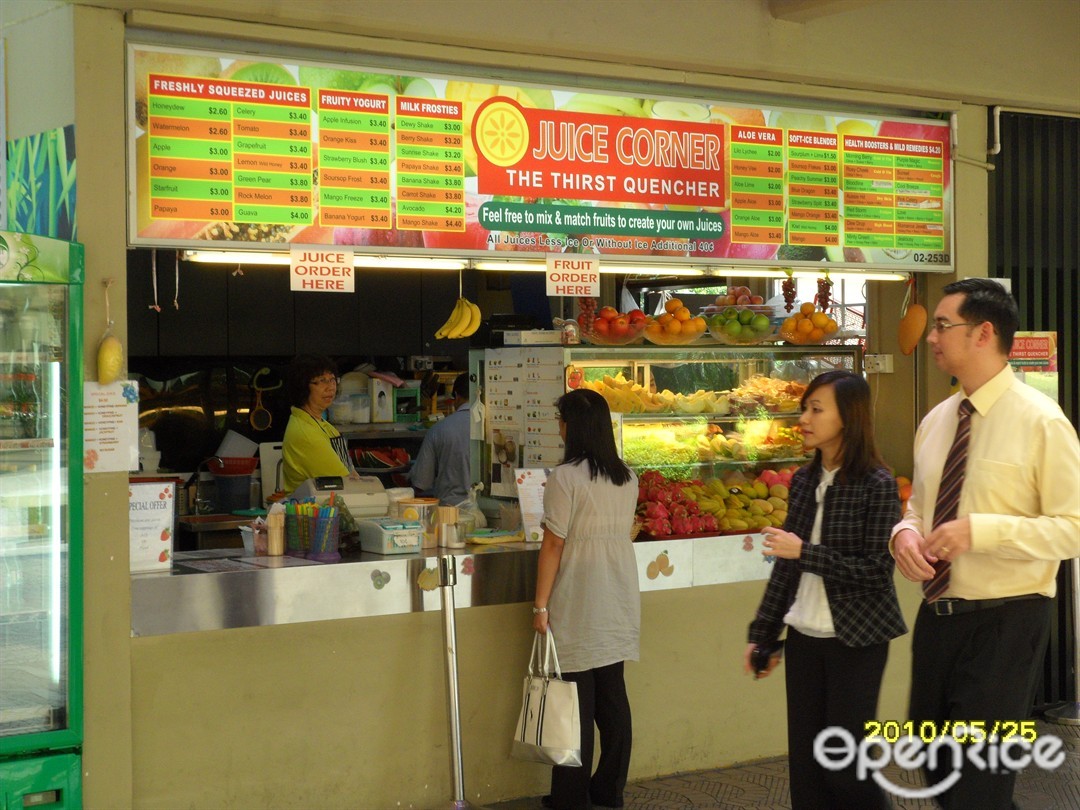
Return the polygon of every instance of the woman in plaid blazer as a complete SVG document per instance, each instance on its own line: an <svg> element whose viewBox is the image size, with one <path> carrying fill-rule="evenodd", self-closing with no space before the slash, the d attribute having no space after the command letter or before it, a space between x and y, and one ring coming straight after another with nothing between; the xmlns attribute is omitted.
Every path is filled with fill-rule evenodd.
<svg viewBox="0 0 1080 810"><path fill-rule="evenodd" d="M830 371L815 377L802 397L800 422L806 450L815 450L813 461L796 472L791 485L788 516L782 529L765 528L765 556L775 559L775 566L749 632L743 667L751 673L753 648L774 646L786 624L786 681L790 784L793 810L870 810L892 806L874 780L857 781L853 766L840 771L827 770L813 759L814 738L824 729L835 725L847 729L858 741L865 736L865 722L876 717L877 703L890 640L907 632L893 584L893 560L888 549L889 535L900 514L896 483L877 451L873 436L869 386L861 376L845 371ZM776 653L757 677L766 676L780 661Z"/></svg>

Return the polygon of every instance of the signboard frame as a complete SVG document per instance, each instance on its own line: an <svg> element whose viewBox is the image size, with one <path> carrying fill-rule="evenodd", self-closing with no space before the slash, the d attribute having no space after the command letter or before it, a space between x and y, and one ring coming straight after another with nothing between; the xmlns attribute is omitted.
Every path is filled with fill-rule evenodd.
<svg viewBox="0 0 1080 810"><path fill-rule="evenodd" d="M662 95L628 96L590 85L507 84L473 75L414 71L383 65L318 62L131 42L128 46L128 242L133 246L284 251L291 245L350 245L358 255L487 259L542 258L535 253L590 253L639 265L708 265L936 272L952 272L954 251L952 130L948 121L836 109Z"/></svg>

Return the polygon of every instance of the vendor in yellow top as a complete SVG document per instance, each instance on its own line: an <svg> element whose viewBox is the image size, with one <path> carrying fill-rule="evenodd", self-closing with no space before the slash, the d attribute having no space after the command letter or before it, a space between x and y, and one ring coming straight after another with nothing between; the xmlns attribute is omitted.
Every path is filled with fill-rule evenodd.
<svg viewBox="0 0 1080 810"><path fill-rule="evenodd" d="M323 414L336 398L338 381L336 364L326 356L300 355L291 362L287 375L287 393L291 407L291 415L285 431L283 445L283 489L289 494L307 479L322 476L358 477L348 454L347 443L335 427L324 419Z"/></svg>

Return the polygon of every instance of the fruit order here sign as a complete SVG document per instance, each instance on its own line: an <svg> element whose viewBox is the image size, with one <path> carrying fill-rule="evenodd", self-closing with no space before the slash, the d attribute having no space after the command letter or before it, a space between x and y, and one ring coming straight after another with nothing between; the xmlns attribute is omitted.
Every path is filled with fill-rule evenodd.
<svg viewBox="0 0 1080 810"><path fill-rule="evenodd" d="M947 270L951 267L951 154L948 122L706 100L611 95L588 88L506 85L463 77L389 73L385 68L243 59L224 53L131 44L129 51L130 229L132 244L185 247L238 245L273 250L287 244L346 245L361 253L481 255L492 251L654 257L670 262Z"/></svg>
<svg viewBox="0 0 1080 810"><path fill-rule="evenodd" d="M598 298L600 294L600 286L599 277L600 259L595 256L575 255L548 255L547 260L546 283L546 293L549 297L556 296L565 296Z"/></svg>

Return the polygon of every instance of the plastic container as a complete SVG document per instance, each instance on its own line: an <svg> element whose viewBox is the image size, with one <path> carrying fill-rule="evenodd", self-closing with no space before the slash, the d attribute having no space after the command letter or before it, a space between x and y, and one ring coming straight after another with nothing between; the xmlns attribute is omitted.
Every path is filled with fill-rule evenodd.
<svg viewBox="0 0 1080 810"><path fill-rule="evenodd" d="M353 423L369 423L371 420L371 398L368 392L354 393L348 395L351 403L352 419Z"/></svg>
<svg viewBox="0 0 1080 810"><path fill-rule="evenodd" d="M424 535L422 543L423 548L435 548L437 544L435 517L438 506L438 498L409 498L398 501L398 517L407 520L418 521L424 529Z"/></svg>

